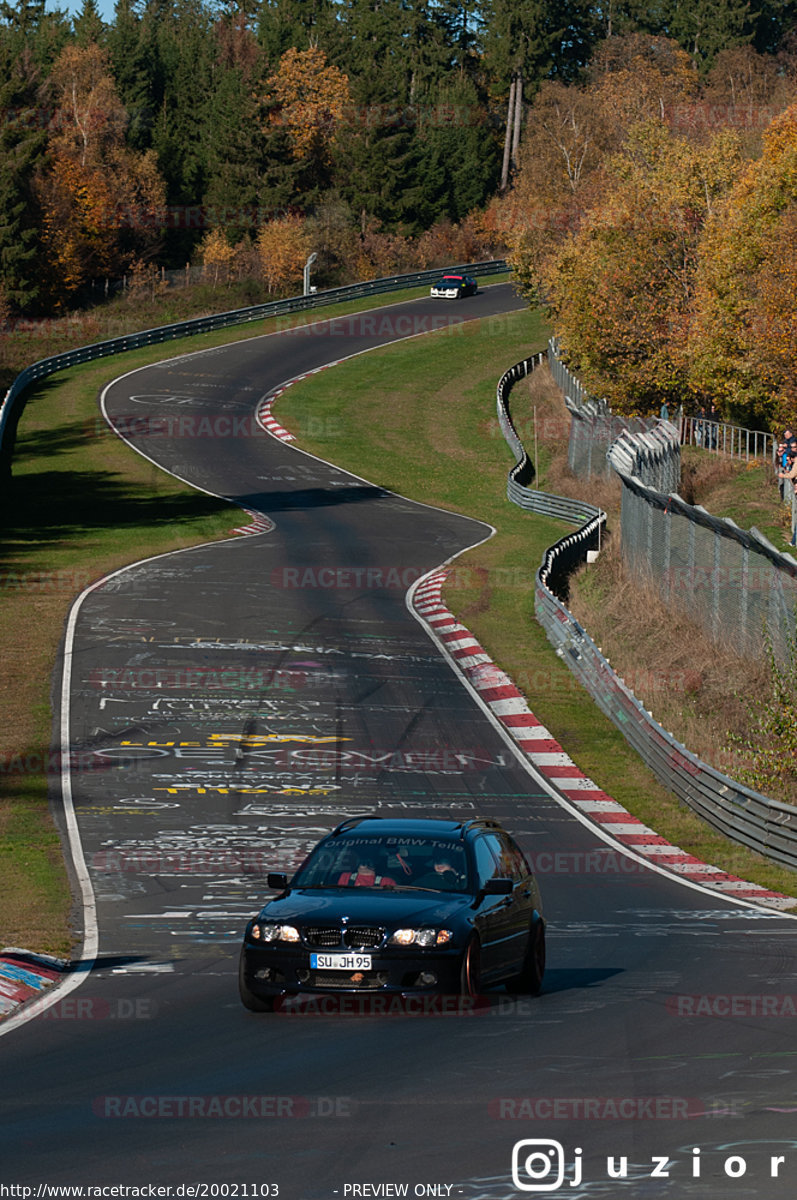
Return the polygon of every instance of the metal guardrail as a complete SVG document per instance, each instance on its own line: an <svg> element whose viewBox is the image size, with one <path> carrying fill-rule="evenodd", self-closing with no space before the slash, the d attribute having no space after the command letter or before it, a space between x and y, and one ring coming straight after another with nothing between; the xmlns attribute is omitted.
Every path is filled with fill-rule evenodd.
<svg viewBox="0 0 797 1200"><path fill-rule="evenodd" d="M524 360L511 368L502 376L497 386L497 414L500 427L517 460L508 477L507 494L510 500L525 510L575 523L583 523L597 517L602 511L595 506L583 501L542 492L525 485L533 477L534 471L525 449L513 426L507 403L509 391L516 381L529 374L545 357L541 354Z"/></svg>
<svg viewBox="0 0 797 1200"><path fill-rule="evenodd" d="M627 437L613 445L608 456L622 484L622 558L631 569L654 580L664 600L685 607L713 638L721 638L744 654L761 655L764 644L764 630L768 630L774 654L780 662L788 661L792 652L797 604L797 561L774 546L756 527L744 531L729 518L717 518L698 505L690 505L679 497L668 474L666 445L660 462L651 454L646 439Z"/></svg>
<svg viewBox="0 0 797 1200"><path fill-rule="evenodd" d="M757 793L701 761L658 724L613 669L557 594L573 565L584 561L586 548L594 544L606 515L596 508L578 531L548 548L535 578L535 613L553 647L605 715L613 722L659 780L703 819L732 840L797 869L797 808ZM522 361L505 373L498 385L498 414L500 426L518 461L510 474L509 499L518 502L513 493L524 485L511 486L512 476L528 470L528 457L512 423L508 405L509 392L516 381L531 372L540 360L540 356ZM559 499L534 490L534 502L528 510L553 515L546 502Z"/></svg>
<svg viewBox="0 0 797 1200"><path fill-rule="evenodd" d="M680 441L677 427L666 421L658 421L654 429L644 433L633 433L626 430L612 443L606 456L611 466L621 477L634 476L643 481L646 485L666 494L675 493L680 485L681 470Z"/></svg>
<svg viewBox="0 0 797 1200"><path fill-rule="evenodd" d="M774 462L777 448L777 440L771 433L754 430L714 421L706 417L690 416L678 416L676 419L680 424L681 444L698 446L704 449L750 461L756 459L765 459Z"/></svg>
<svg viewBox="0 0 797 1200"><path fill-rule="evenodd" d="M663 415L678 429L681 445L692 445L748 461L764 458L775 464L777 439L770 433L748 429L713 420L705 415L686 416L681 405L680 411L673 416ZM549 366L554 379L564 394L567 406L586 422L593 421L601 428L601 422L623 422L633 433L649 431L659 423L660 418L620 418L614 416L605 399L597 399L589 394L579 379L565 364L560 357L558 340L553 336L549 342ZM603 454L593 454L598 466L589 465L586 474L600 474L603 469ZM582 474L573 458L579 457L579 450L570 446L570 465L576 474ZM619 428L608 440L612 440L619 434ZM582 459L585 452L580 447ZM602 434L601 442L606 440Z"/></svg>
<svg viewBox="0 0 797 1200"><path fill-rule="evenodd" d="M102 341L61 353L38 361L23 370L13 381L0 407L0 466L4 475L9 471L16 425L21 411L20 401L31 384L54 373L81 364L143 347L281 315L312 310L334 304L400 289L434 283L440 277L441 269L437 268L328 289L321 292L273 301L209 316L196 318ZM448 269L478 276L508 271L506 260L484 261Z"/></svg>

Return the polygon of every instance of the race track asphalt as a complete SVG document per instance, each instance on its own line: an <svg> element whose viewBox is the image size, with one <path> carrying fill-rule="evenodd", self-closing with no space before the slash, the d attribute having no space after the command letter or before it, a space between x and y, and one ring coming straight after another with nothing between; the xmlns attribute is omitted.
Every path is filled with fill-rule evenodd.
<svg viewBox="0 0 797 1200"><path fill-rule="evenodd" d="M261 400L297 374L458 316L485 317L520 307L508 284L456 306L413 300L311 334L289 331L163 362L112 381L102 401L109 419L140 451L189 482L263 515L266 531L134 564L88 592L75 610L61 665L68 685L61 718L73 760L69 779L81 845L97 904L98 956L79 986L32 1020L0 1031L0 1183L51 1196L50 1186L165 1187L161 1195L274 1196L297 1200L413 1195L489 1200L558 1191L572 1197L782 1199L797 1193L797 1098L794 1093L794 920L685 886L614 851L552 799L443 659L404 600L412 581L491 533L483 523L395 496L264 434L253 418ZM549 963L543 995L533 1000L495 992L482 1005L377 1015L311 1011L253 1015L237 999L236 964L243 925L266 897L265 871L291 868L339 818L374 811L494 816L514 832L538 870L549 924Z"/></svg>

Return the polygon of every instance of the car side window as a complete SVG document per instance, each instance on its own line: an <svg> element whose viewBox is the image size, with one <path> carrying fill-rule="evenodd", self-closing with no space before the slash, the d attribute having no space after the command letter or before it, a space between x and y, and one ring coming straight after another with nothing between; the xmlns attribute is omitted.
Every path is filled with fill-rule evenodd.
<svg viewBox="0 0 797 1200"><path fill-rule="evenodd" d="M498 876L502 878L509 878L515 880L515 874L513 857L505 839L499 834L492 834L485 835L498 862Z"/></svg>
<svg viewBox="0 0 797 1200"><path fill-rule="evenodd" d="M501 848L501 862L503 870L503 874L511 878L516 882L520 882L531 874L530 869L521 850L508 835L502 833L497 835Z"/></svg>
<svg viewBox="0 0 797 1200"><path fill-rule="evenodd" d="M501 873L498 854L495 852L498 846L494 847L495 839L482 836L476 839L474 845L475 866L478 886L482 887L489 879L500 877Z"/></svg>

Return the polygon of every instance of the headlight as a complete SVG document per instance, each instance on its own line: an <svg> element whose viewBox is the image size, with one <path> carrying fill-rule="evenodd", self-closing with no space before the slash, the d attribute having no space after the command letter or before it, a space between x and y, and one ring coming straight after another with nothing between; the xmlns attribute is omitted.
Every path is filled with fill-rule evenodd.
<svg viewBox="0 0 797 1200"><path fill-rule="evenodd" d="M300 936L297 928L287 925L281 925L260 922L255 924L252 929L252 936L255 941L272 942L280 941L292 943L300 942Z"/></svg>
<svg viewBox="0 0 797 1200"><path fill-rule="evenodd" d="M453 935L451 931L427 928L419 929L408 928L397 930L390 936L388 944L404 946L415 945L425 948L444 945L451 941Z"/></svg>

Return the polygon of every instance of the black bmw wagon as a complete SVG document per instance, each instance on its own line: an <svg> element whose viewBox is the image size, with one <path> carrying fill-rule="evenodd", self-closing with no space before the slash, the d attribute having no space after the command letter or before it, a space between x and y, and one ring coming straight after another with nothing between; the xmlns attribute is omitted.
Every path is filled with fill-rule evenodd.
<svg viewBox="0 0 797 1200"><path fill-rule="evenodd" d="M545 963L545 926L537 883L521 849L503 828L492 820L403 819L367 817L346 820L317 844L293 876L269 873L268 886L279 891L247 925L240 957L239 985L242 1004L254 1011L272 1010L278 998L310 993L412 994L442 992L476 996L485 988L504 982L511 990L537 994L541 989Z"/></svg>

